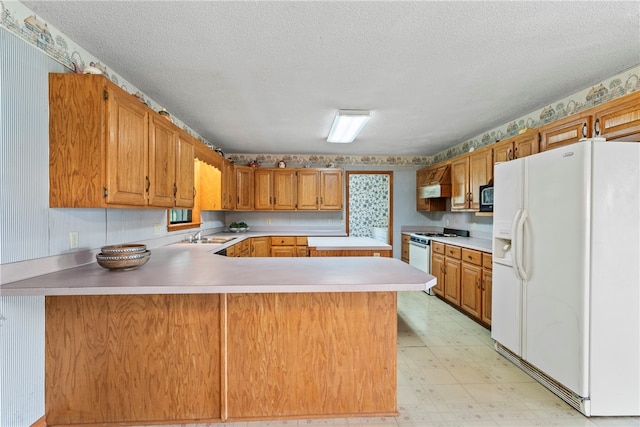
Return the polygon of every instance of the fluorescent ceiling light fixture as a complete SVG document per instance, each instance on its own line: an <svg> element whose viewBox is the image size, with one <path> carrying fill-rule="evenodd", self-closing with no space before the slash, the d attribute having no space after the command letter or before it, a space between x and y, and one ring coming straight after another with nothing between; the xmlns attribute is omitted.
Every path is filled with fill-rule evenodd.
<svg viewBox="0 0 640 427"><path fill-rule="evenodd" d="M334 119L331 129L327 138L327 141L331 143L350 143L354 140L371 117L370 112L362 110L339 110Z"/></svg>

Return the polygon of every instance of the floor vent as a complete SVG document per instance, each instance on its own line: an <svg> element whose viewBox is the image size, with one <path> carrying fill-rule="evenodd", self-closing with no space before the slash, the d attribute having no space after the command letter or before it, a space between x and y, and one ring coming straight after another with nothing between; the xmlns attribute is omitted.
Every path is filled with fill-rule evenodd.
<svg viewBox="0 0 640 427"><path fill-rule="evenodd" d="M496 351L505 357L541 384L547 388L571 406L586 416L590 416L590 399L579 396L563 385L541 371L534 366L523 360L506 348L495 341L495 347Z"/></svg>

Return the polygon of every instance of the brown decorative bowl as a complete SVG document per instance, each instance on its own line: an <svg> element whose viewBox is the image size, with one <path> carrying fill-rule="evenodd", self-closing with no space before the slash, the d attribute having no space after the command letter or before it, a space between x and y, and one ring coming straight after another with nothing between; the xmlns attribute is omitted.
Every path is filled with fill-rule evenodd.
<svg viewBox="0 0 640 427"><path fill-rule="evenodd" d="M115 256L135 254L143 253L147 250L146 245L142 244L121 244L117 245L104 246L100 249L103 255L111 256Z"/></svg>
<svg viewBox="0 0 640 427"><path fill-rule="evenodd" d="M151 254L149 250L144 252L125 255L106 255L101 253L96 255L97 263L104 268L112 270L123 270L136 268L141 266L148 262Z"/></svg>

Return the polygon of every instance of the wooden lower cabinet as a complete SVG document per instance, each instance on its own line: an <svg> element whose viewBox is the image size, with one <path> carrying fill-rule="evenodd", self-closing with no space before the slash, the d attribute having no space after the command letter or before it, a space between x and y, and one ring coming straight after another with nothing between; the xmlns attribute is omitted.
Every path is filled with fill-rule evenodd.
<svg viewBox="0 0 640 427"><path fill-rule="evenodd" d="M97 423L114 424L120 423L143 424L188 420L219 420L221 416L221 296L215 295L122 295L100 296L58 296L45 298L45 409L47 426Z"/></svg>
<svg viewBox="0 0 640 427"><path fill-rule="evenodd" d="M271 257L308 257L307 236L272 236L271 239L271 250L270 248Z"/></svg>
<svg viewBox="0 0 640 427"><path fill-rule="evenodd" d="M395 292L371 293L233 294L228 297L228 420L234 420L278 417L345 416L359 414L396 414L396 351L397 304Z"/></svg>
<svg viewBox="0 0 640 427"><path fill-rule="evenodd" d="M271 253L270 237L255 237L251 239L251 247L250 252L252 257L270 257Z"/></svg>
<svg viewBox="0 0 640 427"><path fill-rule="evenodd" d="M397 358L397 292L355 292L350 293L219 294L171 295L54 296L45 298L45 424L52 426L89 425L139 425L219 422L229 420L265 420L277 418L369 416L396 416Z"/></svg>
<svg viewBox="0 0 640 427"><path fill-rule="evenodd" d="M410 263L409 254L410 235L406 234L402 234L401 237L401 260L406 263Z"/></svg>
<svg viewBox="0 0 640 427"><path fill-rule="evenodd" d="M444 298L445 270L445 244L439 242L431 241L432 254L431 265L431 274L436 277L437 284L431 288L434 294L443 298Z"/></svg>
<svg viewBox="0 0 640 427"><path fill-rule="evenodd" d="M492 254L432 241L431 246L432 251L431 266L432 275L436 277L438 284L432 288L434 294L467 314L472 318L485 326L491 326L492 270Z"/></svg>

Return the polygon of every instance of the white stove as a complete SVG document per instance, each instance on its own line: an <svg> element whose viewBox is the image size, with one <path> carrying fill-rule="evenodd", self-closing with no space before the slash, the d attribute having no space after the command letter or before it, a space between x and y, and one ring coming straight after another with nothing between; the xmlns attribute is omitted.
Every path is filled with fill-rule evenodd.
<svg viewBox="0 0 640 427"><path fill-rule="evenodd" d="M469 237L469 231L465 230L459 230L446 228L441 232L415 232L410 235L409 256L409 264L421 270L431 274L431 237L459 237L457 236ZM425 291L430 295L432 295L431 290Z"/></svg>

